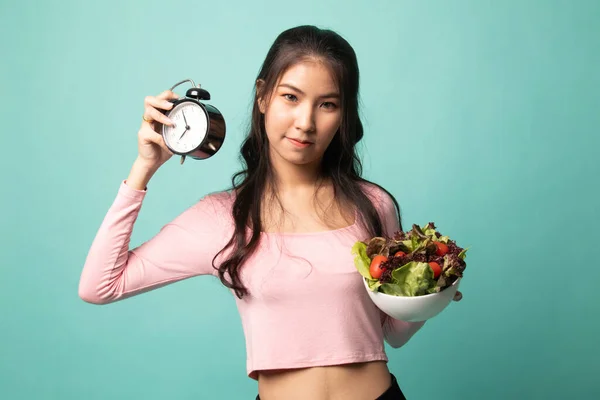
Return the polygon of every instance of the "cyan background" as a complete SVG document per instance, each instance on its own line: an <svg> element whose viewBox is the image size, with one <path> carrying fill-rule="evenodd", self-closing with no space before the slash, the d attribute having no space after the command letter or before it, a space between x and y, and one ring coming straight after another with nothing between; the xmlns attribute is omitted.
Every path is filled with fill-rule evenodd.
<svg viewBox="0 0 600 400"><path fill-rule="evenodd" d="M269 46L280 31L305 22L335 29L350 41L359 57L366 136L362 147L366 176L386 186L398 197L406 225L435 221L440 229L471 249L462 288L465 298L431 321L403 349L389 349L390 365L409 399L599 399L600 346L598 245L600 86L600 1L582 1L281 1L54 1L0 2L2 145L1 168L0 399L252 399L257 385L245 376L245 351L242 331L232 295L214 279L191 279L127 301L101 307L85 304L77 295L79 275L94 234L136 157L136 135L141 119L144 95L159 93L188 76L208 89L229 123L226 144L216 158L201 162L189 160L181 167L175 157L154 176L133 236L132 246L148 239L172 218L207 192L224 188L238 167L238 149L245 132L254 79Z"/></svg>

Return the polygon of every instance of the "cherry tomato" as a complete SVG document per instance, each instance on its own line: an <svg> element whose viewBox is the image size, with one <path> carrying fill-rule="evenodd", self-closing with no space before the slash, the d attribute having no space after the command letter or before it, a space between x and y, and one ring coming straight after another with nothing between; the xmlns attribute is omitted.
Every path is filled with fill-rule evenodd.
<svg viewBox="0 0 600 400"><path fill-rule="evenodd" d="M405 256L407 254L401 251L399 251L395 253L394 256L397 257Z"/></svg>
<svg viewBox="0 0 600 400"><path fill-rule="evenodd" d="M447 245L445 243L437 241L433 241L436 245L437 246L436 255L441 256L443 256L448 253L449 249Z"/></svg>
<svg viewBox="0 0 600 400"><path fill-rule="evenodd" d="M434 275L434 279L437 278L438 278L442 271L442 269L438 263L434 262L429 262L429 264L433 271Z"/></svg>
<svg viewBox="0 0 600 400"><path fill-rule="evenodd" d="M387 257L386 257L382 255L376 255L371 262L370 267L370 275L375 279L379 279L384 271L385 271L385 268L381 268L381 264L385 261L387 261Z"/></svg>

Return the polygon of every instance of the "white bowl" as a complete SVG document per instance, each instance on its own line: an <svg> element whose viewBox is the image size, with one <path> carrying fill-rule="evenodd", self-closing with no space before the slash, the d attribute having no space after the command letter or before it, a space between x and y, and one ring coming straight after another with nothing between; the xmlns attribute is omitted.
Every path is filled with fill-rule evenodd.
<svg viewBox="0 0 600 400"><path fill-rule="evenodd" d="M363 278L364 285L371 299L379 309L393 318L404 321L412 322L423 321L434 317L447 307L457 292L461 278L459 278L450 286L440 292L418 296L394 296L379 292L373 292L368 286L367 281Z"/></svg>

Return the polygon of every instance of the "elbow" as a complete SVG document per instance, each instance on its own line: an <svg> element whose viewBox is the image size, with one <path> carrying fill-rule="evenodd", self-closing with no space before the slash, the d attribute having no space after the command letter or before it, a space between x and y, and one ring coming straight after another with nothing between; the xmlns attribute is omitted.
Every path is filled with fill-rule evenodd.
<svg viewBox="0 0 600 400"><path fill-rule="evenodd" d="M388 326L388 329L384 330L385 339L388 344L393 348L399 348L403 346L422 328L426 321L414 322L409 322L394 320L392 326Z"/></svg>
<svg viewBox="0 0 600 400"><path fill-rule="evenodd" d="M107 304L111 301L102 297L95 291L90 289L88 285L84 285L81 281L80 283L78 293L80 299L87 303L98 305L102 305Z"/></svg>
<svg viewBox="0 0 600 400"><path fill-rule="evenodd" d="M106 301L105 301L101 298L95 295L85 291L79 291L79 296L84 302L97 305L101 305L106 304Z"/></svg>
<svg viewBox="0 0 600 400"><path fill-rule="evenodd" d="M409 338L401 338L404 340L399 340L396 338L392 338L388 337L387 339L386 337L386 341L392 348L396 349L401 347L408 342Z"/></svg>

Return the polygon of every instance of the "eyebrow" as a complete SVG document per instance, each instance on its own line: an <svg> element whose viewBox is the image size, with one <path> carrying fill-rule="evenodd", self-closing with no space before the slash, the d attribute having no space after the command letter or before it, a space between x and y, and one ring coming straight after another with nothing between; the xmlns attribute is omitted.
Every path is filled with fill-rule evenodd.
<svg viewBox="0 0 600 400"><path fill-rule="evenodd" d="M295 91L303 95L306 95L303 91L296 87L290 84L284 83L277 86L280 87L286 87ZM320 96L320 98L340 98L340 96L338 92L333 92Z"/></svg>

